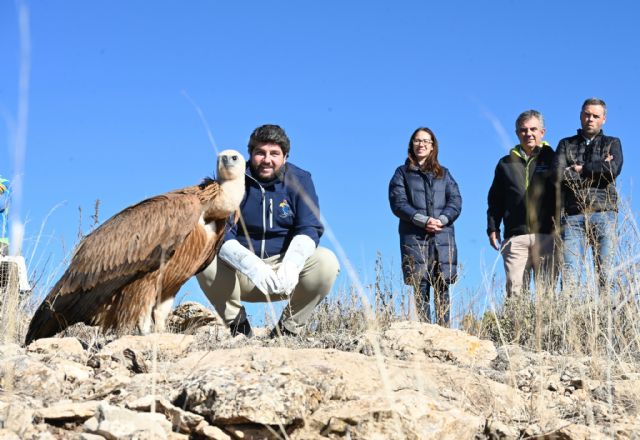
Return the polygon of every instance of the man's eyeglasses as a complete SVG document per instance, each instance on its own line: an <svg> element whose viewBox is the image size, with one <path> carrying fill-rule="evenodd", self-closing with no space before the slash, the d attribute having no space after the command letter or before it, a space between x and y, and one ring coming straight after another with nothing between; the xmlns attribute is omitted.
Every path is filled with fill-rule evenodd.
<svg viewBox="0 0 640 440"><path fill-rule="evenodd" d="M415 144L422 144L429 145L433 144L433 140L427 139L414 139L413 142Z"/></svg>

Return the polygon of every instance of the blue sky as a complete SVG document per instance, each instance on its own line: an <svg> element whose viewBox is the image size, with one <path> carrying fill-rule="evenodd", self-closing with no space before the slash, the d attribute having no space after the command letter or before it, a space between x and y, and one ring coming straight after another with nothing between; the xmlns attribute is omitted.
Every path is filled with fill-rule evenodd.
<svg viewBox="0 0 640 440"><path fill-rule="evenodd" d="M575 133L581 101L590 96L602 97L609 105L605 133L621 137L625 160L619 186L637 214L640 203L634 195L634 175L639 163L636 111L640 97L640 39L636 27L639 9L635 2L560 1L422 2L344 1L235 1L96 1L0 1L0 13L0 174L11 179L22 175L22 198L15 204L25 225L24 254L41 287L49 274L56 278L61 274L63 257L71 252L80 230L88 232L95 202L100 199L100 221L143 198L195 183L213 171L215 151L207 135L206 122L219 149L235 148L246 154L248 134L258 125L275 122L285 128L292 142L290 161L313 172L323 216L364 284L373 282L376 253L381 253L386 267L398 282L399 260L397 221L388 208L387 189L392 172L405 160L408 138L415 127L425 125L434 130L441 144L440 160L460 183L464 209L455 227L463 276L454 293L454 301L483 300L482 278L489 273L497 255L486 239L486 196L497 161L517 140L512 127L519 112L533 108L546 115L547 139L554 147L561 138ZM20 49L19 10L28 13L29 67L26 108L19 105ZM188 282L179 296L206 302L195 282ZM25 139L24 166L17 166L15 147ZM26 109L26 138L20 137L20 108ZM336 244L324 237L321 244L336 249ZM343 275L340 286L352 283ZM501 261L496 276L503 278Z"/></svg>

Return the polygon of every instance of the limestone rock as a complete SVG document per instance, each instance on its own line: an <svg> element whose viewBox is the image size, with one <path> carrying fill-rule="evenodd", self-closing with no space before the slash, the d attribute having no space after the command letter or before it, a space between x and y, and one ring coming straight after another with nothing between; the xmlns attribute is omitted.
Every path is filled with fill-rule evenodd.
<svg viewBox="0 0 640 440"><path fill-rule="evenodd" d="M2 395L3 400L0 403L0 427L4 430L9 431L21 436L32 426L34 411L23 401L15 396Z"/></svg>
<svg viewBox="0 0 640 440"><path fill-rule="evenodd" d="M185 433L193 432L204 420L203 416L185 411L171 404L167 399L151 396L147 396L126 404L127 408L138 411L150 412L152 409L156 412L164 414L167 419L172 423L173 429Z"/></svg>
<svg viewBox="0 0 640 440"><path fill-rule="evenodd" d="M320 430L325 436L350 436L354 438L397 438L418 440L426 438L449 439L473 439L483 426L484 420L437 399L426 398L419 392L411 390L402 390L385 399L384 395L373 396L353 401L336 403L329 409L313 415L314 420L327 420Z"/></svg>
<svg viewBox="0 0 640 440"><path fill-rule="evenodd" d="M36 396L43 400L57 400L62 394L65 378L64 372L50 367L38 360L34 359L28 355L19 355L8 359L3 360L3 364L0 368L0 389L12 390L30 396Z"/></svg>
<svg viewBox="0 0 640 440"><path fill-rule="evenodd" d="M106 345L99 353L100 358L107 358L113 356L120 357L124 356L123 352L128 349L138 353L151 352L155 350L165 356L180 356L189 346L193 341L194 337L191 335L164 333L158 333L145 336L124 336Z"/></svg>
<svg viewBox="0 0 640 440"><path fill-rule="evenodd" d="M21 437L13 431L8 429L0 428L0 440L21 440Z"/></svg>
<svg viewBox="0 0 640 440"><path fill-rule="evenodd" d="M337 385L307 374L300 370L282 363L278 364L271 364L266 368L258 363L254 369L234 369L221 367L211 371L206 371L186 384L174 404L206 417L210 423L225 424L255 423L265 425L289 425L302 423L306 416L317 409L320 403L331 398Z"/></svg>
<svg viewBox="0 0 640 440"><path fill-rule="evenodd" d="M52 368L58 371L62 371L64 374L64 381L72 383L81 383L87 381L94 373L93 369L89 367L70 360L62 359L55 359L48 365Z"/></svg>
<svg viewBox="0 0 640 440"><path fill-rule="evenodd" d="M31 353L35 353L47 355L47 357L57 357L82 363L86 362L86 353L79 340L72 337L67 337L65 338L44 338L35 340L27 347L27 351Z"/></svg>
<svg viewBox="0 0 640 440"><path fill-rule="evenodd" d="M447 362L453 362L465 366L473 366L484 367L489 366L491 362L497 355L494 344L487 340L482 340L458 330L451 330L436 325L413 322L397 322L392 324L391 328L385 331L381 339L381 344L384 350L401 359L410 360L418 356L425 356Z"/></svg>
<svg viewBox="0 0 640 440"><path fill-rule="evenodd" d="M231 440L231 437L225 433L219 428L208 424L205 421L196 428L194 432L198 435L208 440Z"/></svg>
<svg viewBox="0 0 640 440"><path fill-rule="evenodd" d="M35 413L36 417L50 422L53 421L58 422L72 420L85 420L95 415L96 412L100 403L99 401L88 401L84 402L70 402L60 403L44 408L38 409Z"/></svg>
<svg viewBox="0 0 640 440"><path fill-rule="evenodd" d="M167 327L181 333L192 334L201 326L218 324L216 325L225 326L222 320L216 313L197 302L184 302L174 309L172 313L168 318L167 323Z"/></svg>
<svg viewBox="0 0 640 440"><path fill-rule="evenodd" d="M20 345L13 343L7 344L0 344L0 359L6 359L10 357L14 357L25 353L25 350Z"/></svg>
<svg viewBox="0 0 640 440"><path fill-rule="evenodd" d="M491 418L486 421L485 428L483 433L486 437L490 439L503 440L518 440L520 437L519 433L519 429L496 420Z"/></svg>
<svg viewBox="0 0 640 440"><path fill-rule="evenodd" d="M80 433L78 437L77 436L77 440L103 440L106 438L100 435L87 433Z"/></svg>
<svg viewBox="0 0 640 440"><path fill-rule="evenodd" d="M95 383L90 383L90 390L84 391L89 393L88 398L96 400L101 400L113 393L118 393L131 382L131 378L122 374L116 374L102 379Z"/></svg>
<svg viewBox="0 0 640 440"><path fill-rule="evenodd" d="M491 367L498 371L519 371L525 369L536 361L531 354L526 352L520 347L516 345L506 345L498 348L496 357L492 360Z"/></svg>
<svg viewBox="0 0 640 440"><path fill-rule="evenodd" d="M129 438L130 439L167 439L171 429L171 424L163 415L155 413L141 413L101 403L98 407L96 416L88 420L84 425L86 430L92 433L101 435L107 439L113 440Z"/></svg>
<svg viewBox="0 0 640 440"><path fill-rule="evenodd" d="M633 438L640 429L640 365L594 357L573 357L530 352L514 345L494 349L493 343L476 339L462 332L414 322L396 322L384 331L374 329L356 337L371 350L358 350L359 345L340 344L345 351L318 348L297 337L268 342L261 337L269 329L256 329L256 338L229 338L227 329L214 323L196 328L193 336L165 334L119 338L104 346L106 337L81 350L72 337L37 341L26 349L14 344L0 345L0 438L95 440L106 438L141 439L292 439L350 438L355 439L468 439L481 440L529 438L565 440L611 438L611 429L617 438Z"/></svg>

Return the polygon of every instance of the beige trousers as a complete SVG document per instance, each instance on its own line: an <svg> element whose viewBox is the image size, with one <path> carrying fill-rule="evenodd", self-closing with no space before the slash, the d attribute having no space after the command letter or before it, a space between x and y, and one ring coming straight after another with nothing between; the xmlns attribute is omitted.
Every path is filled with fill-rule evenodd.
<svg viewBox="0 0 640 440"><path fill-rule="evenodd" d="M290 296L284 295L266 295L257 288L247 277L216 257L206 269L196 276L202 290L228 326L234 320L240 311L242 301L251 302L263 302L289 300L289 304L284 310L280 319L281 324L289 331L296 334L301 331L310 317L314 308L330 291L339 272L339 263L334 253L328 249L319 246L306 262L300 274L298 284ZM280 254L263 260L276 271L282 260Z"/></svg>
<svg viewBox="0 0 640 440"><path fill-rule="evenodd" d="M501 251L503 258L506 277L506 291L508 297L521 294L523 288L528 289L532 271L535 277L536 289L544 287L544 283L552 283L555 279L554 236L550 234L525 234L510 237L505 243Z"/></svg>

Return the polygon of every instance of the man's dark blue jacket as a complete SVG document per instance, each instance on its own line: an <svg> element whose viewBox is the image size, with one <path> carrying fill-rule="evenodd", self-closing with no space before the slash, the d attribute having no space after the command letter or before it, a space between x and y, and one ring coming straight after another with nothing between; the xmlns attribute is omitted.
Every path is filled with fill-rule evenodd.
<svg viewBox="0 0 640 440"><path fill-rule="evenodd" d="M284 253L295 235L303 234L309 236L317 245L324 229L319 219L319 202L310 173L288 162L284 164L276 177L268 182L261 182L253 174L248 161L245 180L246 192L240 206L242 219L226 233L225 240L236 239L244 246L250 249L262 259ZM250 237L243 231L242 220Z"/></svg>

